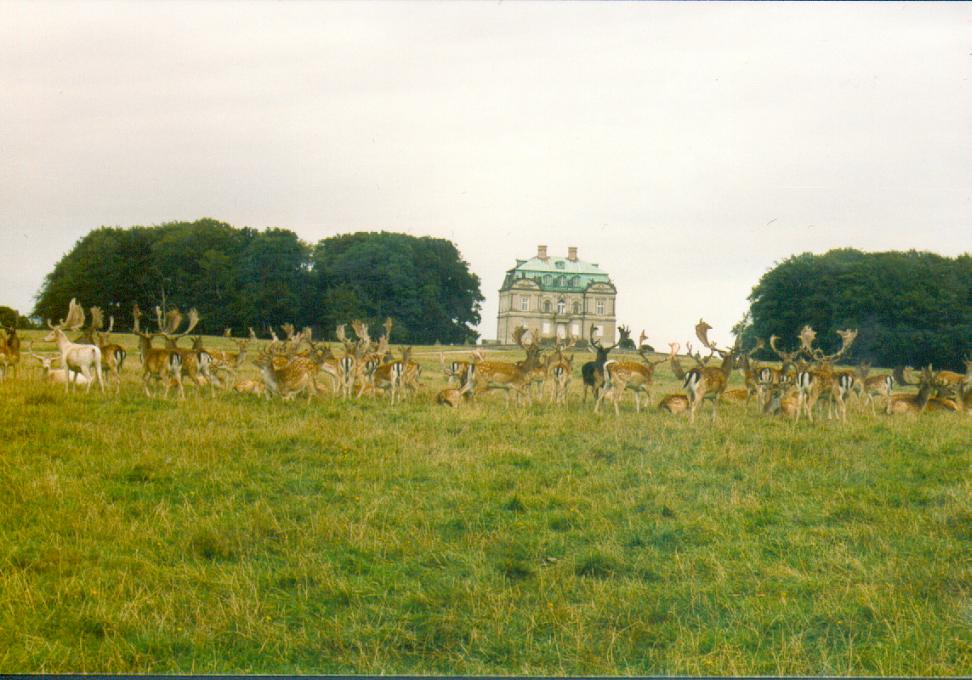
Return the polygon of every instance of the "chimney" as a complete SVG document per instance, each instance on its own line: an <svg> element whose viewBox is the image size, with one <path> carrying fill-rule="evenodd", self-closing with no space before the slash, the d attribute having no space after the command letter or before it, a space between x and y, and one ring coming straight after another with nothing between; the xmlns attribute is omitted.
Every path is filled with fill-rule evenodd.
<svg viewBox="0 0 972 680"><path fill-rule="evenodd" d="M573 262L577 262L577 247L568 247L568 260Z"/></svg>
<svg viewBox="0 0 972 680"><path fill-rule="evenodd" d="M537 258L541 260L547 260L547 245L538 245L538 251Z"/></svg>

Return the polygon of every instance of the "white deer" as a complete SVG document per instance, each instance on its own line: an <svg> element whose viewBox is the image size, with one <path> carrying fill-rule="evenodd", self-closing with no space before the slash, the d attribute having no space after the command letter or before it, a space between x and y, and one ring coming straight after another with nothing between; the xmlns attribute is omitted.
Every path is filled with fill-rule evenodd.
<svg viewBox="0 0 972 680"><path fill-rule="evenodd" d="M41 364L43 371L43 381L55 384L67 384L71 379L71 374L67 369L61 368L53 368L53 362L59 358L58 355L49 356L45 356L34 353L29 345L28 350L29 355L38 360ZM84 375L76 374L74 377L77 384L85 385L89 382Z"/></svg>
<svg viewBox="0 0 972 680"><path fill-rule="evenodd" d="M86 393L90 390L94 373L103 394L105 390L102 371L102 358L100 348L95 345L79 344L69 341L63 329L74 331L84 325L85 317L83 308L72 298L70 303L68 316L55 326L48 320L48 325L51 331L44 339L45 342L55 342L60 352L62 366L69 372L71 379L64 384L67 392L70 387L69 383L76 383L79 374L87 378Z"/></svg>

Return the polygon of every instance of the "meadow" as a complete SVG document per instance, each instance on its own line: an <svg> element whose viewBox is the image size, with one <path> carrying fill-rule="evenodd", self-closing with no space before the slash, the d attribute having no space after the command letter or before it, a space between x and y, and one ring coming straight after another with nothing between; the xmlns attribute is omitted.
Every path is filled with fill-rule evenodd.
<svg viewBox="0 0 972 680"><path fill-rule="evenodd" d="M416 348L426 367L419 396L393 407L376 400L341 401L329 395L290 402L187 388L187 400L147 398L141 390L137 346L132 336L116 336L130 351L121 395L70 394L32 378L27 356L18 376L0 384L0 672L251 672L535 674L966 674L972 671L972 565L972 418L942 412L894 418L852 406L849 421L790 422L763 416L742 404L723 404L714 423L707 406L696 423L651 409L638 415L629 396L619 418L580 402L579 354L570 405L508 407L497 393L455 410L434 405L434 394L444 383L435 348ZM654 401L679 387L665 364L657 369ZM251 364L240 377L257 376Z"/></svg>

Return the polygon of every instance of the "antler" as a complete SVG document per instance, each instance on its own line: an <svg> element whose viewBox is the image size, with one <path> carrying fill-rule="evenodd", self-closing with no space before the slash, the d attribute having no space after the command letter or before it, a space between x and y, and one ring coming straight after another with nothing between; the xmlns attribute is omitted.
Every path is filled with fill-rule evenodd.
<svg viewBox="0 0 972 680"><path fill-rule="evenodd" d="M293 324L288 322L280 325L281 329L285 336L285 339L289 341L294 337L296 330Z"/></svg>
<svg viewBox="0 0 972 680"><path fill-rule="evenodd" d="M62 319L56 327L57 328L65 329L73 331L79 329L84 325L85 317L84 309L72 298L69 304L69 311L66 319ZM56 326L51 326L50 321L47 323L52 329Z"/></svg>
<svg viewBox="0 0 972 680"><path fill-rule="evenodd" d="M91 316L89 326L92 332L100 330L104 324L103 313L100 307L92 306L90 309L90 314Z"/></svg>
<svg viewBox="0 0 972 680"><path fill-rule="evenodd" d="M512 334L512 338L516 344L524 348L525 349L523 342L523 336L528 330L526 326L519 326L513 330Z"/></svg>
<svg viewBox="0 0 972 680"><path fill-rule="evenodd" d="M142 313L138 304L136 302L133 307L133 332L136 334L141 334L140 327L140 320L142 316Z"/></svg>
<svg viewBox="0 0 972 680"><path fill-rule="evenodd" d="M383 325L385 331L384 335L386 339L390 341L390 335L393 325L393 321L391 317L387 317Z"/></svg>

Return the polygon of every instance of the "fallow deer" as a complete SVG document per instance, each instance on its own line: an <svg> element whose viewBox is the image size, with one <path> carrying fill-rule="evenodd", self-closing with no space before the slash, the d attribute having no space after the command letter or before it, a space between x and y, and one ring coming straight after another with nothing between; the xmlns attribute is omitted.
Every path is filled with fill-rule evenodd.
<svg viewBox="0 0 972 680"><path fill-rule="evenodd" d="M616 348L627 336L621 335L615 344L606 347L594 337L595 328L592 324L589 334L589 348L597 355L595 360L587 362L582 365L582 378L584 387L583 402L586 403L588 389L596 401L600 389L604 381L603 367L607 360L609 352Z"/></svg>
<svg viewBox="0 0 972 680"><path fill-rule="evenodd" d="M642 357L642 362L628 361L623 360L606 362L604 368L605 381L596 401L594 409L597 413L601 402L606 396L610 396L616 415L619 414L619 403L625 391L630 390L634 392L636 404L636 412L640 414L640 397L643 392L646 396L648 405L652 399L651 391L655 367L666 360L651 361L646 355L648 348L645 344L646 336L643 330L639 342L638 354Z"/></svg>
<svg viewBox="0 0 972 680"><path fill-rule="evenodd" d="M12 369L14 376L16 376L21 357L21 342L17 332L16 327L4 327L4 335L0 335L0 383L5 377L8 369Z"/></svg>
<svg viewBox="0 0 972 680"><path fill-rule="evenodd" d="M944 383L938 381L931 365L921 369L921 375L917 381L911 379L911 368L896 367L894 371L894 380L901 385L918 386L918 392L914 394L897 393L890 395L886 405L885 412L889 415L900 415L904 414L917 415L923 412L936 390L944 386Z"/></svg>
<svg viewBox="0 0 972 680"><path fill-rule="evenodd" d="M699 353L694 356L697 366L687 372L683 381L683 387L686 391L691 405L690 421L694 422L696 412L706 398L711 399L713 407L713 421L717 416L717 404L718 400L726 388L734 365L734 358L737 347L720 349L708 339L708 332L712 327L701 319L695 328L697 337L710 352L709 356L703 359ZM707 362L717 353L723 360L719 367L707 366Z"/></svg>
<svg viewBox="0 0 972 680"><path fill-rule="evenodd" d="M32 343L28 343L28 355L36 359L40 362L42 369L42 381L53 384L68 384L72 377L70 372L64 368L53 368L53 363L59 359L59 355L55 354L50 356L45 356L37 354L32 351ZM83 375L79 374L74 376L76 384L87 385L90 381Z"/></svg>
<svg viewBox="0 0 972 680"><path fill-rule="evenodd" d="M101 351L96 345L78 344L69 340L63 329L75 331L83 326L85 317L83 308L72 298L67 318L61 320L59 324L53 325L49 319L47 323L51 332L44 338L45 342L56 342L61 355L61 365L74 376L70 383L76 383L76 376L80 374L87 378L86 392L90 391L93 376L97 378L99 386L104 394L104 384L101 361ZM69 383L65 383L65 390L69 390Z"/></svg>
<svg viewBox="0 0 972 680"><path fill-rule="evenodd" d="M825 355L821 349L813 346L816 334L808 324L800 332L801 351L814 360L814 365L805 364L798 369L796 381L804 414L813 422L813 410L817 401L821 398L828 400L828 418L832 418L835 406L841 420L846 422L847 405L845 399L848 390L842 385L840 377L835 375L832 364L849 350L857 336L857 331L849 329L835 331L841 339L841 347L835 354Z"/></svg>
<svg viewBox="0 0 972 680"><path fill-rule="evenodd" d="M158 334L141 331L141 321L142 313L137 303L133 308L133 333L139 337L139 348L142 367L143 388L147 396L153 396L148 386L151 381L159 381L164 388L163 398L167 398L170 387L174 384L178 387L180 398L185 398L184 389L182 383L182 357L179 352L164 348L157 348L152 346L152 340Z"/></svg>
<svg viewBox="0 0 972 680"><path fill-rule="evenodd" d="M668 394L662 398L658 406L658 411L666 411L674 415L680 414L688 411L689 407L689 401L687 396L683 394Z"/></svg>
<svg viewBox="0 0 972 680"><path fill-rule="evenodd" d="M470 374L469 381L473 383L473 391L477 394L496 389L503 389L508 405L510 391L515 392L517 403L522 395L529 405L530 397L527 389L532 371L536 366L540 350L537 334L521 326L514 330L512 336L515 342L526 351L526 360L519 362L486 361L478 350L474 354L477 359ZM524 337L528 332L532 336L530 344L524 344Z"/></svg>

